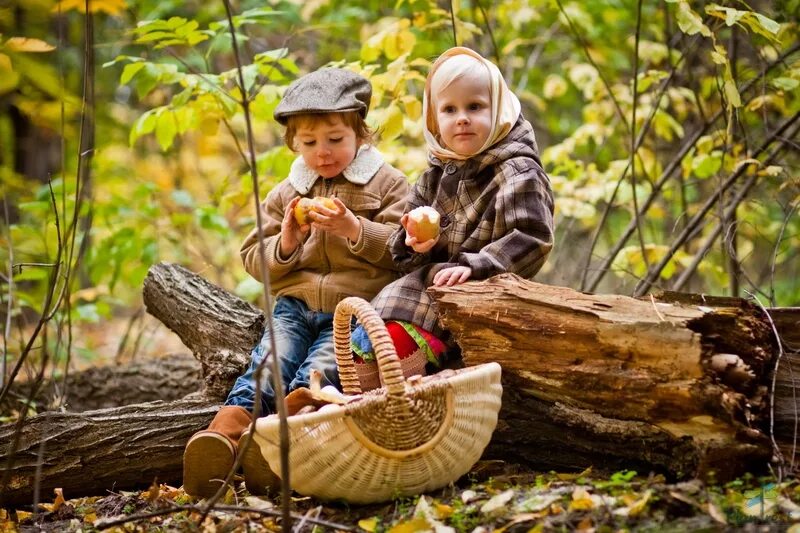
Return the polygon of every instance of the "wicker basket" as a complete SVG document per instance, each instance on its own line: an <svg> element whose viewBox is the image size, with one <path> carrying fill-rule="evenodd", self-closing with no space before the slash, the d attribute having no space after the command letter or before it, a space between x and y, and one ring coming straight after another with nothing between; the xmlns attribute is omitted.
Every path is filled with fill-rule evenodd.
<svg viewBox="0 0 800 533"><path fill-rule="evenodd" d="M351 395L361 393L350 349L350 321L353 314L365 328L374 347L384 387L364 393L346 405L329 405L316 412L289 417L290 450L289 455L292 488L298 493L328 500L340 499L353 503L373 503L433 490L454 481L464 474L478 461L494 430L501 401L500 366L495 362L405 381L391 340L381 320L367 302L351 296L339 303L334 316L334 333L337 361L344 392ZM257 420L255 437L265 458L274 472L280 472L279 423L278 418L270 417Z"/></svg>

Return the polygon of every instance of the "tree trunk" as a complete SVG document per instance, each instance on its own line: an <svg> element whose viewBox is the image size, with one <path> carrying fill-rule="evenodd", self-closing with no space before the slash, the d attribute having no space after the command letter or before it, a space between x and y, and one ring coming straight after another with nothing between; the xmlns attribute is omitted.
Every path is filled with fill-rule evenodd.
<svg viewBox="0 0 800 533"><path fill-rule="evenodd" d="M613 295L595 296L529 282L510 275L434 291L443 319L461 345L467 365L495 359L502 364L504 392L499 424L485 455L524 462L541 469L634 468L644 473L654 469L682 479L716 470L719 480L765 464L772 455L767 431L769 418L768 401L775 350L771 328L760 312L737 299L706 299L667 303L675 295L663 295L664 301L642 300ZM68 496L148 486L157 475L159 481L180 483L182 450L190 434L205 427L238 374L242 372L263 327L263 313L180 266L161 264L153 266L145 282L144 297L148 310L173 330L201 361L204 374L205 400L144 404L79 414L42 414L26 422L11 472L13 482L3 494L6 504L21 504L31 500L38 448L45 441L41 490L62 487ZM776 380L775 433L785 453L791 451L796 413L791 365L800 360L795 353L784 353ZM797 332L800 313L773 309L780 332ZM7 465L13 446L14 426L0 426L0 441L12 444L0 449L0 464Z"/></svg>

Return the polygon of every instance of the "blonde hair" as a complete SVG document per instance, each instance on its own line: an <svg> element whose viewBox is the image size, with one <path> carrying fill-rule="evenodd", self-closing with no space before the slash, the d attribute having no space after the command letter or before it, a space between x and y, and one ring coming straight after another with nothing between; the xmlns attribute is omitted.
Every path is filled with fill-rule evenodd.
<svg viewBox="0 0 800 533"><path fill-rule="evenodd" d="M287 117L286 129L284 133L284 140L286 144L292 151L296 151L294 145L294 139L298 129L303 126L312 128L323 122L329 125L335 124L337 118L346 126L350 128L354 131L356 138L360 144L372 144L374 141L374 133L369 127L360 115L358 111L350 111L348 112L312 113L305 113L293 115Z"/></svg>
<svg viewBox="0 0 800 533"><path fill-rule="evenodd" d="M452 57L443 63L430 75L430 85L431 103L434 111L436 108L439 94L444 91L453 83L463 78L479 79L484 82L487 90L491 96L490 72L483 63L474 57L466 55L458 55ZM438 133L438 124L436 118L436 114L432 113L429 117L429 127Z"/></svg>

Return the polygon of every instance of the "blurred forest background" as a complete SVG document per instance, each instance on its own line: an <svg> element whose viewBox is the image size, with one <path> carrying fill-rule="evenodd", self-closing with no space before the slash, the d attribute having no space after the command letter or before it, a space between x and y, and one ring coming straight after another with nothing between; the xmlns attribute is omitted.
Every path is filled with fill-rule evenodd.
<svg viewBox="0 0 800 533"><path fill-rule="evenodd" d="M796 306L800 300L800 140L800 41L798 37L799 0L741 2L597 0L481 0L442 2L427 0L231 0L243 69L244 88L239 85L224 1L166 0L0 0L0 239L3 352L0 382L4 394L15 377L65 373L74 357L132 357L143 326L141 287L148 268L157 261L177 262L251 301L258 301L261 287L244 272L236 250L255 220L243 98L249 102L261 194L285 177L294 155L285 147L271 113L286 85L299 75L325 65L341 65L364 73L375 86L369 122L380 130L379 149L413 180L427 164L420 124L422 86L432 59L456 43L471 47L497 63L536 129L541 155L556 196L557 238L555 249L536 280L588 291L641 295L661 289L754 297L767 306ZM83 336L121 321L119 348L113 353L95 354Z"/></svg>

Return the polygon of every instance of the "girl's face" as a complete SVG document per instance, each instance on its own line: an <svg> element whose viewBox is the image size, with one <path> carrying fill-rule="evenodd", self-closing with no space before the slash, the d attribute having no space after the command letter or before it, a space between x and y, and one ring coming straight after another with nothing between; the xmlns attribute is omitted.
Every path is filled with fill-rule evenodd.
<svg viewBox="0 0 800 533"><path fill-rule="evenodd" d="M294 138L295 149L302 157L307 166L324 178L332 178L338 176L352 161L355 157L359 143L354 130L345 124L339 116L333 116L328 119L311 122L305 121L298 125Z"/></svg>
<svg viewBox="0 0 800 533"><path fill-rule="evenodd" d="M435 102L435 111L441 140L447 148L461 155L467 156L476 154L487 140L492 130L491 101L488 80L483 76L477 74L460 77L436 95Z"/></svg>

